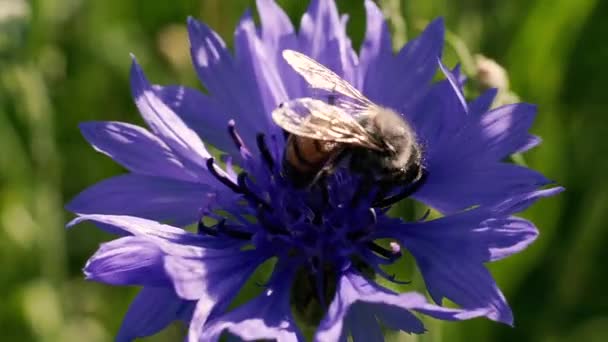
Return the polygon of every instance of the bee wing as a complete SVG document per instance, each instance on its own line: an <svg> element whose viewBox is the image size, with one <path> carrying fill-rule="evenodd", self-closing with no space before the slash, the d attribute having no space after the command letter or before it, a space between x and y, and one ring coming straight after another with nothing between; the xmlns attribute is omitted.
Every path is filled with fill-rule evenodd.
<svg viewBox="0 0 608 342"><path fill-rule="evenodd" d="M382 145L360 125L358 121L341 108L326 103L322 101L311 98L301 98L283 103L272 112L272 117L276 124L288 132L295 135L323 141L330 141L359 146L378 150L382 150Z"/></svg>
<svg viewBox="0 0 608 342"><path fill-rule="evenodd" d="M287 49L282 52L283 57L292 68L305 79L308 84L313 88L320 89L331 93L335 93L347 98L347 101L340 99L336 105L355 111L360 110L362 111L374 104L346 81L329 69L311 58L301 53Z"/></svg>

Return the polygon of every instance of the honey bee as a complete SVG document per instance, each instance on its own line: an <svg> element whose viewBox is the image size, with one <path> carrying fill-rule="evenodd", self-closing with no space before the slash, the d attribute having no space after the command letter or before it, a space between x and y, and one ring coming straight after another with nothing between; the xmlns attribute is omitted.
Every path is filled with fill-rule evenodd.
<svg viewBox="0 0 608 342"><path fill-rule="evenodd" d="M332 100L328 103L311 97L299 98L282 103L271 113L275 123L289 133L284 155L283 169L286 176L296 185L309 185L317 180L321 175L331 173L342 158L348 157L348 168L370 181L394 185L411 184L424 179L423 152L416 138L415 132L404 117L391 109L375 104L345 80L321 64L305 55L291 50L284 50L282 54L287 63L314 89L327 93Z"/></svg>

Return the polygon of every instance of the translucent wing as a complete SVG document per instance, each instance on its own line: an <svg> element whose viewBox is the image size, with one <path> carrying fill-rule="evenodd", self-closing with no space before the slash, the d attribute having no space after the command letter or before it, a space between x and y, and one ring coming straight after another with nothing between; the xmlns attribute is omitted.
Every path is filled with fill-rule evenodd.
<svg viewBox="0 0 608 342"><path fill-rule="evenodd" d="M272 117L276 124L288 132L295 135L318 140L338 142L348 144L379 150L383 149L382 144L379 142L362 127L357 120L340 108L312 98L301 98L283 103L272 112Z"/></svg>
<svg viewBox="0 0 608 342"><path fill-rule="evenodd" d="M347 97L346 101L338 99L337 105L346 109L356 110L362 111L374 104L356 89L346 81L329 69L311 58L301 53L291 50L283 50L282 55L287 62L297 73L301 75L312 88L319 89Z"/></svg>

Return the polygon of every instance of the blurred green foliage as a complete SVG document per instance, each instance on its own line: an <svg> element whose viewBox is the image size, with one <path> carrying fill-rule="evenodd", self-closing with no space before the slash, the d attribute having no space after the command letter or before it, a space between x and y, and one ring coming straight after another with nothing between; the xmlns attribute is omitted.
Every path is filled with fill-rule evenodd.
<svg viewBox="0 0 608 342"><path fill-rule="evenodd" d="M0 260L0 288L3 300L0 310L0 333L3 341L110 341L137 289L115 288L82 280L81 268L100 242L111 237L87 226L65 233L64 224L71 216L62 209L64 203L90 184L123 171L110 160L92 150L79 134L77 123L88 120L116 120L141 123L130 97L128 85L129 52L134 52L154 82L198 85L188 55L185 21L188 14L206 21L230 43L237 20L246 8L254 8L254 1L186 0L162 1L0 0ZM452 34L446 59L452 66L457 57L464 58L465 71L474 72L473 60L466 60L468 52L486 54L507 68L512 90L526 101L539 104L540 112L533 131L544 139L542 146L526 154L526 163L568 188L566 194L542 201L523 214L537 224L542 233L538 241L523 253L490 266L516 313L515 329L481 319L460 323L427 322L430 332L422 336L390 336L395 341L608 341L608 298L604 258L608 259L608 229L603 229L608 217L605 205L608 201L608 159L606 89L608 50L608 2L596 0L523 0L501 1L463 0L457 2L444 0L409 1L387 0L381 2L389 15L397 44L416 34L424 23L435 16L443 15ZM362 1L338 1L341 11L350 14L349 31L358 47L363 36L365 21ZM306 8L306 1L280 1L294 22ZM183 327L173 326L149 341L177 340L183 332Z"/></svg>

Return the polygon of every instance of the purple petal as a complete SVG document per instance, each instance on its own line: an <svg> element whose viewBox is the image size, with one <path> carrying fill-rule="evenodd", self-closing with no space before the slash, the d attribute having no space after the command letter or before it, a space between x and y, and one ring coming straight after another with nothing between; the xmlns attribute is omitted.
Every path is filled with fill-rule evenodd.
<svg viewBox="0 0 608 342"><path fill-rule="evenodd" d="M477 159L472 155L461 155L467 151L453 150L450 160L434 164L435 160L431 160L427 167L429 174L425 184L415 195L417 199L442 212L449 213L464 209L474 205L493 203L510 196L531 191L550 183L542 174L527 168L512 164L494 162L490 163Z"/></svg>
<svg viewBox="0 0 608 342"><path fill-rule="evenodd" d="M222 106L218 103L214 97L208 96L203 94L197 90L182 86L154 86L154 90L159 98L173 111L192 129L206 142L223 151L232 155L238 155L239 153L230 137L228 133L228 118Z"/></svg>
<svg viewBox="0 0 608 342"><path fill-rule="evenodd" d="M500 219L490 220L485 222L486 227L481 228L486 232L484 239L486 240L490 255L487 261L494 261L499 260L524 250L529 245L538 237L538 231L532 222L527 220L515 217L511 217L504 219Z"/></svg>
<svg viewBox="0 0 608 342"><path fill-rule="evenodd" d="M256 0L257 9L260 16L262 30L261 31L261 37L267 49L273 54L278 54L283 50L295 46L295 41L291 41L295 39L295 30L288 16L274 0Z"/></svg>
<svg viewBox="0 0 608 342"><path fill-rule="evenodd" d="M382 330L376 318L373 308L371 308L364 304L359 303L352 306L348 315L347 316L345 324L350 331L353 341L384 341ZM403 312L399 311L398 310L397 315L403 315ZM415 319L421 324L422 324L419 320Z"/></svg>
<svg viewBox="0 0 608 342"><path fill-rule="evenodd" d="M261 39L265 53L265 63L276 66L278 75L288 75L294 70L282 59L281 52L286 49L298 50L298 40L293 26L288 16L274 0L257 0L256 2L261 24ZM295 98L305 96L303 81L298 77L282 77L281 81L290 98Z"/></svg>
<svg viewBox="0 0 608 342"><path fill-rule="evenodd" d="M530 135L528 131L533 122L537 107L523 103L504 106L485 113L480 112L491 104L494 92L488 92L476 100L471 115L465 116L465 112L457 108L453 101L447 101L448 98L453 97L454 91L446 92L445 88L441 89L437 88L425 98L425 105L418 108L427 110L427 120L416 119L415 123L424 122L416 128L422 130L422 135L432 148L427 154L429 161L434 164L438 160L448 159L452 162L459 161L464 157L481 161L498 162L512 153L521 152L531 147L538 142L537 138ZM443 120L443 124L439 127L432 127L433 117ZM442 95L442 101L433 100L434 95ZM453 148L458 145L458 149Z"/></svg>
<svg viewBox="0 0 608 342"><path fill-rule="evenodd" d="M133 97L138 108L143 118L154 133L156 133L180 158L188 167L194 170L198 170L200 176L208 175L205 164L206 159L211 157L204 145L196 133L185 124L176 113L171 110L157 94L149 83L137 62L133 59L131 70L131 88Z"/></svg>
<svg viewBox="0 0 608 342"><path fill-rule="evenodd" d="M407 43L401 51L395 56L390 68L384 69L383 74L378 76L375 82L366 83L364 89L371 99L402 112L407 116L412 115L412 107L425 93L424 88L428 86L435 74L437 67L437 58L441 56L444 42L444 21L440 18L430 23L422 34L417 38Z"/></svg>
<svg viewBox="0 0 608 342"><path fill-rule="evenodd" d="M355 76L356 55L352 49L351 42L346 33L344 23L340 18L336 5L334 1L320 0L312 0L308 8L301 21L299 35L301 52L313 58L335 72L343 78L351 83L355 83Z"/></svg>
<svg viewBox="0 0 608 342"><path fill-rule="evenodd" d="M458 78L458 76L448 69L441 61L438 56L437 61L440 69L446 78L452 88L453 92L452 93L457 97L460 107L457 111L467 113L468 111L468 107L464 95L462 91L461 84Z"/></svg>
<svg viewBox="0 0 608 342"><path fill-rule="evenodd" d="M469 110L471 117L478 117L482 115L488 111L491 107L498 92L498 89L492 88L487 90L475 99L469 104Z"/></svg>
<svg viewBox="0 0 608 342"><path fill-rule="evenodd" d="M438 248L435 241L425 243L417 240L409 243L402 242L415 257L429 292L435 302L440 303L443 297L448 298L462 307L468 309L479 309L486 308L490 310L486 317L507 324L513 324L513 316L504 296L496 284L488 270L484 266L480 260L471 260L460 253L449 252Z"/></svg>
<svg viewBox="0 0 608 342"><path fill-rule="evenodd" d="M367 304L371 307L367 309L375 312L379 320L387 327L392 330L398 330L410 333L420 334L426 331L422 322L414 315L411 312L405 311L398 307L379 304Z"/></svg>
<svg viewBox="0 0 608 342"><path fill-rule="evenodd" d="M236 61L239 69L244 75L251 75L245 79L255 81L241 86L247 87L249 92L253 94L262 101L259 113L252 112L250 116L257 118L261 122L265 117L266 121L264 126L269 127L274 126L270 117L271 111L276 108L278 104L288 99L287 93L283 85L282 79L274 63L271 63L271 59L267 50L258 36L254 22L250 12L247 12L242 18L237 28L235 35L235 48L237 59ZM258 107L250 108L251 111ZM264 128L265 132L269 128Z"/></svg>
<svg viewBox="0 0 608 342"><path fill-rule="evenodd" d="M431 86L426 92L422 91L422 95L419 102L409 111L405 113L415 127L418 137L419 142L422 143L425 149L425 156L427 163L431 163L437 158L436 153L454 150L454 146L460 146L452 141L458 137L462 137L462 132L469 117L468 112L469 111L456 74L449 70L439 61L438 64L446 77L446 79Z"/></svg>
<svg viewBox="0 0 608 342"><path fill-rule="evenodd" d="M210 187L203 184L150 176L129 174L111 178L100 182L83 191L65 207L74 213L87 214L109 214L138 216L156 220L169 221L176 225L183 225L192 223L197 221L199 217L199 210L210 192Z"/></svg>
<svg viewBox="0 0 608 342"><path fill-rule="evenodd" d="M160 250L167 254L192 257L198 257L205 252L200 248L225 248L232 245L229 241L222 242L217 239L191 233L183 229L171 226L154 221L137 217L116 215L81 215L69 223L68 228L85 221L90 221L112 227L112 228L125 234L145 237L149 238L156 243Z"/></svg>
<svg viewBox="0 0 608 342"><path fill-rule="evenodd" d="M453 115L451 106L455 103L454 98L456 98L448 81L445 80L432 85L427 91L425 95L420 99L414 109L404 114L413 126L416 132L418 140L424 148L426 163L434 159L436 150L442 151L443 141L453 136L455 132L461 129L463 124L460 120L463 113L456 113L459 115Z"/></svg>
<svg viewBox="0 0 608 342"><path fill-rule="evenodd" d="M156 176L192 181L196 180L197 176L189 172L165 143L142 127L120 122L88 122L79 124L83 135L96 150L107 155L132 172L145 175Z"/></svg>
<svg viewBox="0 0 608 342"><path fill-rule="evenodd" d="M365 38L361 47L358 69L358 78L362 83L356 85L367 93L373 92L373 89L369 89L369 85L374 85L381 84L382 80L379 77L385 77L386 73L386 68L390 68L393 58L391 36L383 14L376 4L370 0L365 0L366 18L366 31Z"/></svg>
<svg viewBox="0 0 608 342"><path fill-rule="evenodd" d="M479 144L484 147L485 154L500 160L513 153L526 149L530 139L530 135L528 132L534 120L537 111L536 106L522 103L503 106L489 112L482 116L479 123L481 134Z"/></svg>
<svg viewBox="0 0 608 342"><path fill-rule="evenodd" d="M423 295L413 292L402 294L396 294L369 281L357 273L351 271L347 271L338 281L336 293L326 315L321 322L315 336L315 341L330 341L345 340L349 332L353 333L353 327L349 326L351 310L363 310L368 313L373 313L377 319L392 315L387 322L390 327L395 327L408 332L420 333L424 331L422 324L410 311L414 310L430 316L447 320L462 320L481 316L486 314L486 310L465 310L444 308L428 303ZM360 331L366 328L375 329L378 322L372 321L364 322L356 319L358 326L354 329L359 334L365 334ZM357 309L356 305L364 305Z"/></svg>
<svg viewBox="0 0 608 342"><path fill-rule="evenodd" d="M250 85L256 80L250 78L252 74L243 74L238 68L236 62L217 33L212 30L206 25L192 18L188 18L188 27L192 60L199 77L209 92L223 108L223 113L227 120L234 119L241 135L247 146L255 146L255 135L259 132L264 132L266 127L265 116L257 116L263 111L261 102L251 91Z"/></svg>
<svg viewBox="0 0 608 342"><path fill-rule="evenodd" d="M137 338L153 335L159 332L169 325L173 321L178 319L179 314L189 303L177 297L172 288L154 287L144 287L135 298L131 304L124 318L120 329L115 340L118 342L126 342L131 341Z"/></svg>
<svg viewBox="0 0 608 342"><path fill-rule="evenodd" d="M434 300L439 303L443 297L447 298L467 309L484 308L490 310L487 314L488 318L512 325L513 318L511 311L504 297L484 265L485 262L497 260L522 250L534 240L538 233L535 227L528 221L510 216L514 213L523 210L540 198L555 195L562 188L555 188L522 194L490 206L483 206L428 222L405 224L400 227L393 227L390 231L386 230L377 237L392 237L398 239L415 258L430 293Z"/></svg>
<svg viewBox="0 0 608 342"><path fill-rule="evenodd" d="M304 341L304 338L298 328L291 314L290 299L290 292L293 279L293 270L279 270L274 275L270 284L261 295L222 316L216 318L208 323L204 328L202 338L206 341L217 341L223 332L227 331L245 341L262 340L274 340L282 342L294 341Z"/></svg>
<svg viewBox="0 0 608 342"><path fill-rule="evenodd" d="M163 253L159 247L148 238L131 236L118 239L102 244L98 250L89 260L84 269L87 279L114 285L168 286L171 284L166 276L163 266Z"/></svg>
<svg viewBox="0 0 608 342"><path fill-rule="evenodd" d="M495 203L492 207L496 212L504 216L505 216L525 210L539 199L554 196L564 191L566 189L562 187L555 187L546 189L533 191L522 193L500 202Z"/></svg>
<svg viewBox="0 0 608 342"><path fill-rule="evenodd" d="M165 259L165 268L173 281L177 292L183 299L196 300L203 298L207 300L219 297L230 288L240 287L240 285L248 276L264 259L259 252L253 251L238 252L233 249L228 249L224 250L210 250L196 258L193 257L187 258L176 256L170 256Z"/></svg>
<svg viewBox="0 0 608 342"><path fill-rule="evenodd" d="M198 300L190 325L188 337L188 341L199 341L203 332L203 327L212 313L224 311L253 272L266 258L255 251L233 251L218 251L212 252L199 258L189 258L169 257L165 259L165 268L172 280L176 291L181 298L194 300Z"/></svg>

